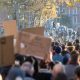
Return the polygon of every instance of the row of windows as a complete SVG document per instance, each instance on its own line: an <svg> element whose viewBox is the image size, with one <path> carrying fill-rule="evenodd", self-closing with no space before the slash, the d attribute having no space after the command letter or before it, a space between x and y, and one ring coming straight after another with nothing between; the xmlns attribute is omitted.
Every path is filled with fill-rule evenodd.
<svg viewBox="0 0 80 80"><path fill-rule="evenodd" d="M78 16L74 16L72 19L73 24L77 24L78 21L76 20L78 20L77 17Z"/></svg>
<svg viewBox="0 0 80 80"><path fill-rule="evenodd" d="M71 20L72 20L72 23L73 25L80 24L80 20L76 17L78 16L73 16ZM60 22L59 19L58 22ZM57 20L56 21L57 23Z"/></svg>
<svg viewBox="0 0 80 80"><path fill-rule="evenodd" d="M69 14L79 14L80 12L80 8L74 7L76 8L59 8L57 9L58 13L62 13Z"/></svg>
<svg viewBox="0 0 80 80"><path fill-rule="evenodd" d="M77 17L80 13L80 8L76 7L74 8L58 8L58 14L61 14L62 13L66 15L66 14L72 16L72 23L74 24L78 24L80 21L79 22L79 17Z"/></svg>
<svg viewBox="0 0 80 80"><path fill-rule="evenodd" d="M72 19L73 24L75 25L76 24L80 24L80 16L73 16Z"/></svg>

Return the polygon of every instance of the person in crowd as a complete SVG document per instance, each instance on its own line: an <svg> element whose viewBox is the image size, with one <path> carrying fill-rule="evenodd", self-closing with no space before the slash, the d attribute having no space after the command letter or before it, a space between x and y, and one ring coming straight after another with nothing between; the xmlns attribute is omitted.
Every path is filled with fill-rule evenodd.
<svg viewBox="0 0 80 80"><path fill-rule="evenodd" d="M76 41L75 50L74 50L72 42L68 42L67 44L67 48L64 44L62 45L61 45L58 43L53 42L51 46L50 51L49 51L51 55L50 58L52 62L48 62L48 64L44 59L40 61L40 65L39 63L39 59L38 61L35 57L31 56L27 56L27 57L23 55L16 54L15 57L15 65L13 66L12 67L9 71L9 72L5 80L73 80L73 77L76 76L76 80L80 80L80 67L78 65L78 62L80 62L80 57L78 58L80 47L79 49L80 45L79 47L79 41ZM76 68L77 65L78 67ZM66 48L68 49L65 49Z"/></svg>
<svg viewBox="0 0 80 80"><path fill-rule="evenodd" d="M52 42L51 45L51 47L55 46L55 42Z"/></svg>
<svg viewBox="0 0 80 80"><path fill-rule="evenodd" d="M75 72L75 80L80 80L80 66L77 66L74 72Z"/></svg>
<svg viewBox="0 0 80 80"><path fill-rule="evenodd" d="M55 46L59 46L59 42L55 42Z"/></svg>
<svg viewBox="0 0 80 80"><path fill-rule="evenodd" d="M18 54L15 55L15 62L14 60L15 65L15 66L14 66L12 67L12 65L4 67L3 66L0 70L1 70L1 72L3 79L4 80L8 74L8 72L12 69L13 72L13 68L16 68L14 67L17 66L16 67L20 66L20 58L18 57L16 57Z"/></svg>
<svg viewBox="0 0 80 80"><path fill-rule="evenodd" d="M36 58L32 56L31 57L33 61L34 71L33 77L36 78L34 77L38 74L39 70L39 66L37 58Z"/></svg>
<svg viewBox="0 0 80 80"><path fill-rule="evenodd" d="M68 42L67 45L68 46L73 46L72 42Z"/></svg>
<svg viewBox="0 0 80 80"><path fill-rule="evenodd" d="M62 63L58 63L54 65L56 66L53 67L52 75L52 79L56 79L54 78L60 73L65 73L64 66L63 67Z"/></svg>
<svg viewBox="0 0 80 80"><path fill-rule="evenodd" d="M71 56L73 54L79 54L79 52L75 50L71 52Z"/></svg>
<svg viewBox="0 0 80 80"><path fill-rule="evenodd" d="M78 54L79 54L80 46L78 43L76 46L75 44L75 49Z"/></svg>
<svg viewBox="0 0 80 80"><path fill-rule="evenodd" d="M75 41L75 45L79 44L79 39L76 39Z"/></svg>
<svg viewBox="0 0 80 80"><path fill-rule="evenodd" d="M36 80L51 80L51 78L52 74L51 74L50 70L48 70L47 66L44 60L41 60L40 65L38 66L40 66L38 74L36 76Z"/></svg>
<svg viewBox="0 0 80 80"><path fill-rule="evenodd" d="M63 65L67 65L69 63L70 59L66 56L63 57L63 63L62 61Z"/></svg>
<svg viewBox="0 0 80 80"><path fill-rule="evenodd" d="M19 61L20 63L21 66L24 61L25 57L26 56L21 55L18 53L16 53L15 56L15 61Z"/></svg>
<svg viewBox="0 0 80 80"><path fill-rule="evenodd" d="M61 47L60 46L56 46L55 49L55 55L52 56L54 57L52 57L54 62L58 61L63 62L63 56L61 54Z"/></svg>
<svg viewBox="0 0 80 80"><path fill-rule="evenodd" d="M62 52L63 60L62 64L63 63L65 65L69 63L71 58L70 54L66 51L65 50L63 54Z"/></svg>
<svg viewBox="0 0 80 80"><path fill-rule="evenodd" d="M59 73L55 78L55 80L68 80L68 79L65 73Z"/></svg>
<svg viewBox="0 0 80 80"><path fill-rule="evenodd" d="M12 66L10 65L6 66L0 67L0 73L2 76L3 80L4 80L7 75L9 71Z"/></svg>
<svg viewBox="0 0 80 80"><path fill-rule="evenodd" d="M51 46L49 50L53 56L54 54L55 56L55 46L56 48L55 42L52 42Z"/></svg>
<svg viewBox="0 0 80 80"><path fill-rule="evenodd" d="M29 57L21 56L21 54L19 58L19 55L16 57L15 64L10 70L6 78L6 80L14 80L18 77L19 77L26 80L28 77L28 80L34 80L32 76L33 76L34 72L33 61L31 58L31 56ZM25 57L25 58L24 59L24 57ZM21 61L21 62L20 63L20 61Z"/></svg>
<svg viewBox="0 0 80 80"><path fill-rule="evenodd" d="M22 79L23 78L25 77L25 73L21 70L19 66L13 66L10 70L5 80L15 80L19 75Z"/></svg>
<svg viewBox="0 0 80 80"><path fill-rule="evenodd" d="M55 50L56 46L53 46L52 49L52 54L55 55Z"/></svg>
<svg viewBox="0 0 80 80"><path fill-rule="evenodd" d="M65 45L63 43L62 46L61 45L62 49L61 55L62 54L64 57L65 53L66 49L65 51Z"/></svg>
<svg viewBox="0 0 80 80"><path fill-rule="evenodd" d="M67 45L67 49L68 53L71 53L74 49L72 42L68 42Z"/></svg>
<svg viewBox="0 0 80 80"><path fill-rule="evenodd" d="M52 71L55 65L55 63L53 62L49 62L48 67L48 69Z"/></svg>
<svg viewBox="0 0 80 80"><path fill-rule="evenodd" d="M80 67L80 53L78 56L78 64Z"/></svg>
<svg viewBox="0 0 80 80"><path fill-rule="evenodd" d="M27 56L24 62L21 67L21 68L25 73L26 77L25 80L28 79L34 80L35 77L38 72L38 64L35 57L31 56Z"/></svg>
<svg viewBox="0 0 80 80"><path fill-rule="evenodd" d="M64 44L61 45L62 49L61 54L63 57L63 62L61 62L65 65L69 63L68 62L70 61L70 55L68 51L67 52L66 48Z"/></svg>
<svg viewBox="0 0 80 80"><path fill-rule="evenodd" d="M78 54L72 54L71 56L71 60L69 64L65 65L65 72L68 78L69 79L73 77L74 75L74 71L76 67L78 64L77 59L78 61Z"/></svg>
<svg viewBox="0 0 80 80"><path fill-rule="evenodd" d="M32 64L29 62L27 61L23 63L21 67L21 71L22 69L25 73L25 75L24 80L34 80L33 76L34 72L34 68Z"/></svg>
<svg viewBox="0 0 80 80"><path fill-rule="evenodd" d="M74 46L68 46L67 50L69 54L74 50L73 47Z"/></svg>
<svg viewBox="0 0 80 80"><path fill-rule="evenodd" d="M80 44L78 39L76 39L75 42L74 47L75 45L75 50L80 52Z"/></svg>

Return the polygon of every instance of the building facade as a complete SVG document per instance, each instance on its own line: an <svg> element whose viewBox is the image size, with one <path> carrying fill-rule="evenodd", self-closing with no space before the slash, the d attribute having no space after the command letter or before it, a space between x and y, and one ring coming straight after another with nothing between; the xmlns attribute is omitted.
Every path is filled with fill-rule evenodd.
<svg viewBox="0 0 80 80"><path fill-rule="evenodd" d="M80 3L77 2L73 4L75 5L71 7L69 6L64 2L64 3L58 6L57 9L57 14L60 18L62 16L60 15L65 15L69 17L70 17L71 21L73 27L80 27Z"/></svg>

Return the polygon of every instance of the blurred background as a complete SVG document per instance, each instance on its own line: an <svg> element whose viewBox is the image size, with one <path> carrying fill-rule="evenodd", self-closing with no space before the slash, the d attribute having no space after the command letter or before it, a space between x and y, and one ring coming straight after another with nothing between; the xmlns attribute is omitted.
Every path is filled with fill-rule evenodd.
<svg viewBox="0 0 80 80"><path fill-rule="evenodd" d="M2 25L3 21L8 20L16 20L17 22L17 29L20 30L27 28L36 27L44 27L45 29L44 34L45 36L54 38L55 36L55 39L58 38L65 40L69 40L69 38L71 42L71 39L75 39L77 37L78 39L80 35L79 30L80 32L80 0L0 0L0 29L2 27ZM0 30L0 32L3 32L3 29L1 29Z"/></svg>

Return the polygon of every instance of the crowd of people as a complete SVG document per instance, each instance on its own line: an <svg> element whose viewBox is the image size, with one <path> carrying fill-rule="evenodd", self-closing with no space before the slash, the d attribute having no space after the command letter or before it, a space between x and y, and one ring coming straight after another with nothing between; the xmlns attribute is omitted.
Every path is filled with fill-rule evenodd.
<svg viewBox="0 0 80 80"><path fill-rule="evenodd" d="M80 48L79 41L78 39L73 42L75 43L69 42L65 43L67 44L63 44L56 42L52 42L51 47L49 52L50 56L51 54L50 61L48 61L36 58L36 57L31 56L27 56L21 55L17 53L15 56L15 64L11 67L7 73L6 77L5 75L5 80L80 80L80 55L79 57L80 53Z"/></svg>

